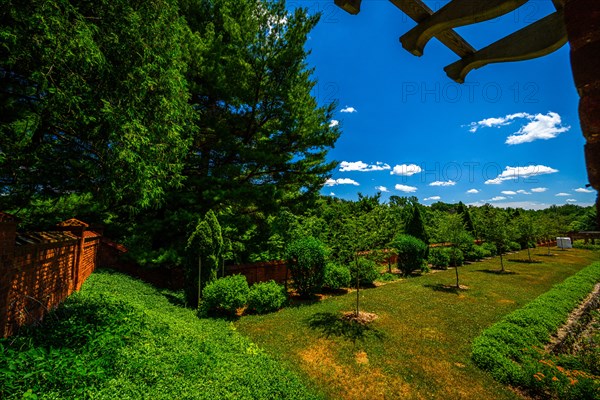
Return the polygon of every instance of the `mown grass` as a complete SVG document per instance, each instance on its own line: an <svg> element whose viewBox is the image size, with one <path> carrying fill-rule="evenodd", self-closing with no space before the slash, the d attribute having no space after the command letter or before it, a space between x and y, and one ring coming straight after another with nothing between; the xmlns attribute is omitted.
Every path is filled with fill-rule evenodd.
<svg viewBox="0 0 600 400"><path fill-rule="evenodd" d="M182 296L166 291L161 291L124 275L101 270L90 277L80 292L73 295L54 313L48 316L41 327L25 329L16 337L0 340L0 399L32 398L65 399L85 398L106 399L302 399L319 397L306 388L295 374L284 368L247 339L237 332L231 322L223 320L199 319L194 311L181 307Z"/></svg>
<svg viewBox="0 0 600 400"><path fill-rule="evenodd" d="M510 273L498 274L499 262L498 258L460 267L460 283L469 289L456 291L445 286L454 284L454 270L438 272L361 291L361 309L380 316L366 331L353 326L341 324L336 316L342 311L353 310L355 293L330 298L319 303L289 308L265 316L245 316L236 323L237 328L273 356L283 361L288 367L309 378L313 388L326 393L327 397L334 399L400 398L407 399L511 399L519 397L475 366L470 357L472 341L486 328L512 311L524 305L600 257L597 252L576 249L561 251L554 248L552 256L545 256L546 249L532 250L537 263L526 263L527 251L507 256L506 268Z"/></svg>

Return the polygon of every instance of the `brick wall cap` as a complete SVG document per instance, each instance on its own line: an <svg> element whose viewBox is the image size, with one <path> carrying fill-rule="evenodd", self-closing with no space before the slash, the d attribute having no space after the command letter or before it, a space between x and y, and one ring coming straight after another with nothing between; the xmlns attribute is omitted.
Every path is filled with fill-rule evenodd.
<svg viewBox="0 0 600 400"><path fill-rule="evenodd" d="M57 226L64 227L69 227L73 226L80 227L89 227L89 224L86 223L75 218L72 218L65 221L63 221L57 224Z"/></svg>

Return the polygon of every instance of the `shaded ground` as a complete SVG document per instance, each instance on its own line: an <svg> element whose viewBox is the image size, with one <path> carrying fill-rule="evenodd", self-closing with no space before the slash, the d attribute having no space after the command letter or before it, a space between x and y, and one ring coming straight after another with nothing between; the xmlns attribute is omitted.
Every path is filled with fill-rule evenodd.
<svg viewBox="0 0 600 400"><path fill-rule="evenodd" d="M334 297L311 305L286 309L270 315L244 317L236 323L237 328L269 353L309 379L313 387L324 392L332 399L370 399L391 398L414 399L513 399L519 396L496 382L473 365L470 360L471 342L484 329L508 313L520 307L598 258L597 252L573 249L565 252L555 252L556 256L543 258L543 263L510 263L511 274L481 273L501 269L497 258L459 268L460 281L468 290L450 290L455 282L455 272L451 269L419 277L413 277L372 289L361 290L361 309L378 315L377 319L368 325L369 330L357 331L340 323L338 316L341 312L353 309L355 294ZM510 257L521 260L527 256L525 251ZM543 254L547 249L537 249L532 252L534 257Z"/></svg>

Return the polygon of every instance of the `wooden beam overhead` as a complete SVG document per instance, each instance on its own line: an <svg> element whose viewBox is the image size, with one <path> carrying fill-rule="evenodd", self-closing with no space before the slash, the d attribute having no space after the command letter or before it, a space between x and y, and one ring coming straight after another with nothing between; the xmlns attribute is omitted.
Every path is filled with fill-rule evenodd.
<svg viewBox="0 0 600 400"><path fill-rule="evenodd" d="M476 51L467 41L451 29L449 29L438 33L434 36L448 48L460 57L465 57L472 54ZM434 13L422 0L389 0L393 4L412 19L418 24L424 21Z"/></svg>
<svg viewBox="0 0 600 400"><path fill-rule="evenodd" d="M453 0L422 21L415 27L403 35L400 40L404 48L412 54L417 56L421 56L426 45L434 36L449 29L472 24L496 18L516 9L526 3L529 0L488 0L484 1L462 0Z"/></svg>
<svg viewBox="0 0 600 400"><path fill-rule="evenodd" d="M567 42L567 34L564 22L564 13L562 9L480 50L475 53L443 68L449 77L459 83L463 83L466 76L471 70L482 67L490 63L509 62L527 60L547 55L557 50Z"/></svg>

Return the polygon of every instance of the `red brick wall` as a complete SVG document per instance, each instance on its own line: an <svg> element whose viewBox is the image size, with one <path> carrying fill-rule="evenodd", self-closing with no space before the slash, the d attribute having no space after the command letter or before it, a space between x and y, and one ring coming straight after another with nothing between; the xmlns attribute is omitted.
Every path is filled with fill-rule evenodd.
<svg viewBox="0 0 600 400"><path fill-rule="evenodd" d="M248 283L251 284L258 282L263 282L273 280L279 283L286 282L288 271L285 261L272 261L270 262L266 262L243 265L226 266L226 275L231 275L240 274L246 276Z"/></svg>
<svg viewBox="0 0 600 400"><path fill-rule="evenodd" d="M48 311L56 307L74 291L79 290L82 284L96 267L96 257L101 236L97 233L80 229L72 234L61 233L57 242L41 239L37 242L17 245L16 222L8 222L0 221L0 336L5 337L10 336L17 332L20 326L39 323ZM32 234L29 238L41 236L38 234Z"/></svg>

